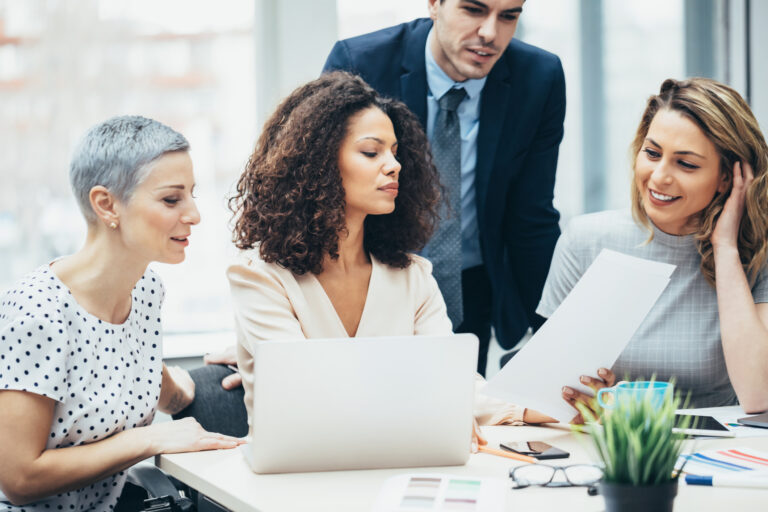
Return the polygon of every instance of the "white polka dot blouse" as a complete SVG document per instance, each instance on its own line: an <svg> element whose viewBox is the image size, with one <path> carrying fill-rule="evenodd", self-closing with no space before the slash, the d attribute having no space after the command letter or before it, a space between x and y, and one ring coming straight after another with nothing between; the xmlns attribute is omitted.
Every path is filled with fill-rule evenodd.
<svg viewBox="0 0 768 512"><path fill-rule="evenodd" d="M127 429L151 424L159 398L162 374L161 323L160 313L165 291L157 275L149 268L133 288L131 312L125 322L118 325L105 322L85 311L74 299L71 293L46 264L23 278L0 296L0 390L19 390L47 397L55 401L54 415L47 442L47 449L57 449L95 442ZM104 511L113 509L125 482L124 471L84 488L60 494L30 505L13 507L0 492L0 511L38 511L47 510Z"/></svg>

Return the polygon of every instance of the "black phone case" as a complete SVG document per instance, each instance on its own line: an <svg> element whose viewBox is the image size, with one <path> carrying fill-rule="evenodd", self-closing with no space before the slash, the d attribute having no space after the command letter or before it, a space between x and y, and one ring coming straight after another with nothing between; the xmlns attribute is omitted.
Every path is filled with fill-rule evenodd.
<svg viewBox="0 0 768 512"><path fill-rule="evenodd" d="M538 460L558 459L563 458L567 458L571 455L569 453L557 448L553 447L548 450L539 454L530 455Z"/></svg>
<svg viewBox="0 0 768 512"><path fill-rule="evenodd" d="M560 449L552 446L547 450L541 453L521 452L514 450L507 446L502 443L500 445L502 449L516 453L524 455L530 456L539 460L557 459L562 458L567 458L570 456L569 452Z"/></svg>

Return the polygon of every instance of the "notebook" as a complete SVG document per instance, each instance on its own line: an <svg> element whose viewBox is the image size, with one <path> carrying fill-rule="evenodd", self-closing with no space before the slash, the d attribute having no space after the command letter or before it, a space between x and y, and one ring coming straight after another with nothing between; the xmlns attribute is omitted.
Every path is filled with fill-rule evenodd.
<svg viewBox="0 0 768 512"><path fill-rule="evenodd" d="M252 469L258 473L275 473L429 466L462 465L469 458L472 428L474 389L478 342L473 334L456 335L361 338L259 342L253 346L254 364L252 441L242 447Z"/></svg>

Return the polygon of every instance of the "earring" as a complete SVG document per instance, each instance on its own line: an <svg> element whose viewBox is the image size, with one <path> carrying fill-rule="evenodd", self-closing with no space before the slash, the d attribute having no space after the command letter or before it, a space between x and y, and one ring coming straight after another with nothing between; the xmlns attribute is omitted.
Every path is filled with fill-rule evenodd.
<svg viewBox="0 0 768 512"><path fill-rule="evenodd" d="M118 225L115 221L112 221L109 225L109 226L111 229L115 229L119 226Z"/></svg>

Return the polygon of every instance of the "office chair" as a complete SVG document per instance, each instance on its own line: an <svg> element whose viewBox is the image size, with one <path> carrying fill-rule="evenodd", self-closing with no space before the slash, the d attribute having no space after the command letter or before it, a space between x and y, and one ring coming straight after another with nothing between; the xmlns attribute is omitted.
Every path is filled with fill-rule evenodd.
<svg viewBox="0 0 768 512"><path fill-rule="evenodd" d="M160 469L149 463L140 463L129 469L126 487L131 489L126 499L126 492L121 496L121 500L114 512L136 512L140 511L163 512L229 512L228 510L174 478L167 475Z"/></svg>
<svg viewBox="0 0 768 512"><path fill-rule="evenodd" d="M206 365L189 371L195 385L195 399L189 406L171 417L178 419L191 416L195 418L206 430L236 437L242 437L248 434L247 414L244 403L244 391L242 387L228 391L221 387L221 379L234 372L224 365ZM226 510L203 495L189 488L180 482L169 477L154 466L145 467L135 466L129 470L129 483L146 490L150 497L170 496L181 508L160 508L156 510L197 510L197 512L221 512Z"/></svg>
<svg viewBox="0 0 768 512"><path fill-rule="evenodd" d="M131 467L128 471L125 487L120 501L115 508L115 512L133 512L149 510L160 512L166 511L193 512L198 510L193 499L189 498L189 489L180 482L168 476L152 464L143 462Z"/></svg>

